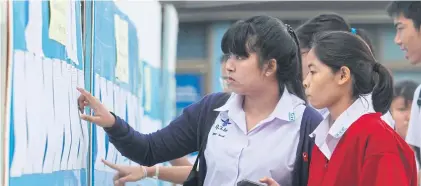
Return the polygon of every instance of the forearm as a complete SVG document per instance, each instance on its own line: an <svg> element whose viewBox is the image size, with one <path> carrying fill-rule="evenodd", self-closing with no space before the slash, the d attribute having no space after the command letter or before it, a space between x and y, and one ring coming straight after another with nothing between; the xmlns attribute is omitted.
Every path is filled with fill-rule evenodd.
<svg viewBox="0 0 421 186"><path fill-rule="evenodd" d="M170 182L178 184L183 184L183 183L187 178L192 168L192 166L175 166L171 167L159 167L159 172L158 179L161 180ZM152 166L154 167L146 167L148 177L154 177L156 172L156 166Z"/></svg>
<svg viewBox="0 0 421 186"><path fill-rule="evenodd" d="M186 158L188 157L183 157L173 160L170 161L170 162L172 166L192 166L192 165L188 159Z"/></svg>
<svg viewBox="0 0 421 186"><path fill-rule="evenodd" d="M188 121L186 116L180 116L173 121L169 126L150 134L142 134L135 130L122 119L115 115L116 120L115 124L109 128L104 128L109 137L109 140L122 155L141 165L150 166L154 165L158 163L165 162L190 153L197 150L196 127L198 126L191 125Z"/></svg>

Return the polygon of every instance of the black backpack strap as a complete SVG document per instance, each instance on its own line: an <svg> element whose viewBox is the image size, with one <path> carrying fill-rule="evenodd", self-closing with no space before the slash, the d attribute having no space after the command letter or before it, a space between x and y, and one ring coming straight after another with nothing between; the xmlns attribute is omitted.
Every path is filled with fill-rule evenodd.
<svg viewBox="0 0 421 186"><path fill-rule="evenodd" d="M206 164L204 156L204 150L205 152L209 132L213 125L219 113L219 112L213 110L220 107L226 103L230 96L230 93L215 93L209 102L208 101L209 105L205 105L206 108L203 110L206 112L201 114L200 121L197 133L198 133L198 145L199 147L198 154L192 169L186 181L183 185L186 186L202 186L206 175Z"/></svg>
<svg viewBox="0 0 421 186"><path fill-rule="evenodd" d="M305 110L304 110L301 122L300 131L299 143L297 147L296 158L295 165L294 165L292 185L297 186L307 186L308 177L309 173L309 169L311 158L312 150L314 143L314 139L309 136L317 127L323 119L321 115L314 109L312 107L306 106Z"/></svg>

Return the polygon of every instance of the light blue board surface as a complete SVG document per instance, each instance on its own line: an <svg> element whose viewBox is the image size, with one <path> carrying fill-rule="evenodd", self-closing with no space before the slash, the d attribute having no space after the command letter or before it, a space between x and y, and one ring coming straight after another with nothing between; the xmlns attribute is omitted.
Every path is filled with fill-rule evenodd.
<svg viewBox="0 0 421 186"><path fill-rule="evenodd" d="M9 185L14 186L50 185L79 185L83 186L87 185L87 180L86 169L81 169L79 170L66 170L49 173L28 174L24 174L18 177L9 177ZM42 18L43 22L42 29L42 48L44 52L45 58L53 58L63 60L81 70L83 69L83 63L79 63L79 65L72 64L66 54L64 45L52 40L48 37L49 15L49 1L42 1ZM12 9L13 15L13 51L27 51L25 36L25 32L28 22L28 17L29 1L13 1ZM8 165L10 170L13 159L15 156L15 144L13 112L14 103L12 100L10 107L10 124L9 143L9 161ZM77 44L78 51L77 56L79 61L82 61L81 20L81 14L80 9L76 8ZM16 63L22 63L22 61L15 61L11 64L13 69ZM14 90L12 89L9 99L13 100ZM48 139L44 147L39 147L45 149L48 147ZM76 1L76 7L80 7L80 1ZM11 86L13 88L13 78Z"/></svg>
<svg viewBox="0 0 421 186"><path fill-rule="evenodd" d="M138 49L139 45L147 45L147 43L138 40L137 32L133 22L131 20L127 15L120 11L112 1L96 1L93 6L94 10L93 47L93 73L98 75L126 90L134 95L137 95L141 103L145 103L145 97L140 97L140 95L145 95L145 89L139 89L140 86L145 83L145 78L142 77L143 72L141 70L148 66L151 71L151 79L150 77L153 92L159 92L160 76L161 70L153 67L146 61L140 61L139 58ZM115 69L117 56L116 53L116 43L114 33L114 24L114 15L118 15L122 19L128 22L129 52L129 82L127 83L120 82L115 75ZM103 130L96 127L92 127L92 162L91 166L94 168L92 174L93 186L100 186L113 185L112 178L115 175L112 173L95 169L95 163L97 156L98 147L97 140L97 130ZM159 110L159 94L152 94L151 100L152 104L151 110L145 112L144 114L154 120L160 120L161 116ZM152 179L146 179L138 182L143 185L156 185L156 181ZM111 144L108 141L108 137L105 137L106 144L105 147L107 152ZM128 117L128 113L124 116L119 116L129 123L131 122ZM93 85L97 84L99 80L94 76L93 81ZM127 184L128 185L136 185L135 183ZM140 106L144 109L144 104ZM144 91L142 93L138 91Z"/></svg>

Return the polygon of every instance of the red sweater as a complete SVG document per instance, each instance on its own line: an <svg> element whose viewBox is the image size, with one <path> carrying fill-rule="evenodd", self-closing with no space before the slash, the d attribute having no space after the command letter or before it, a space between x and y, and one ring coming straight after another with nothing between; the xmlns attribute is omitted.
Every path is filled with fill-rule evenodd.
<svg viewBox="0 0 421 186"><path fill-rule="evenodd" d="M390 127L381 120L379 112L374 114L367 114L362 116L350 126L340 140L333 153L329 161L316 145L313 147L308 186L417 186L417 173L415 159L413 151L401 137Z"/></svg>

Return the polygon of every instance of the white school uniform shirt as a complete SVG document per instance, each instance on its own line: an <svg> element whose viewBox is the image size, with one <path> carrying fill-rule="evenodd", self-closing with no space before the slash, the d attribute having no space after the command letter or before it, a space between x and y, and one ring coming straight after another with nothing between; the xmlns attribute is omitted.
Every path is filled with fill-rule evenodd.
<svg viewBox="0 0 421 186"><path fill-rule="evenodd" d="M414 94L410 116L410 119L408 125L408 129L406 139L407 143L414 146L421 147L421 110L417 103L418 98L421 90L421 85L419 86L418 86Z"/></svg>
<svg viewBox="0 0 421 186"><path fill-rule="evenodd" d="M248 132L246 126L245 113L242 108L243 96L233 93L224 106L214 110L220 112L215 122L208 135L208 140L204 155L206 159L207 171L204 183L204 186L235 186L241 180L246 179L257 182L260 179L266 176L271 177L277 181L281 186L292 186L292 173L296 157L296 152L299 140L299 133L302 116L306 106L304 101L296 96L289 93L286 87L276 107L269 117L261 121L252 129Z"/></svg>
<svg viewBox="0 0 421 186"><path fill-rule="evenodd" d="M353 123L363 115L370 113L374 113L370 108L368 103L364 98L360 97L337 118L329 129L329 118L330 113L326 113L322 116L324 118L317 128L309 136L315 138L315 143L323 154L324 154L326 158L330 160L332 154L338 143L343 135L351 125Z"/></svg>
<svg viewBox="0 0 421 186"><path fill-rule="evenodd" d="M395 129L395 122L390 112L389 111L387 112L381 116L381 119L387 123L393 129ZM362 101L367 101L368 103L369 108L371 112L375 112L374 109L372 102L372 94L368 94L367 96L362 96ZM326 108L322 108L324 109L315 109L323 116L327 113L329 113L328 109Z"/></svg>
<svg viewBox="0 0 421 186"><path fill-rule="evenodd" d="M421 148L421 111L420 107L417 103L421 89L421 85L419 85L415 91L411 109L410 118L408 125L407 135L406 138L406 142L411 145ZM416 157L418 170L419 170L419 163L417 158Z"/></svg>

